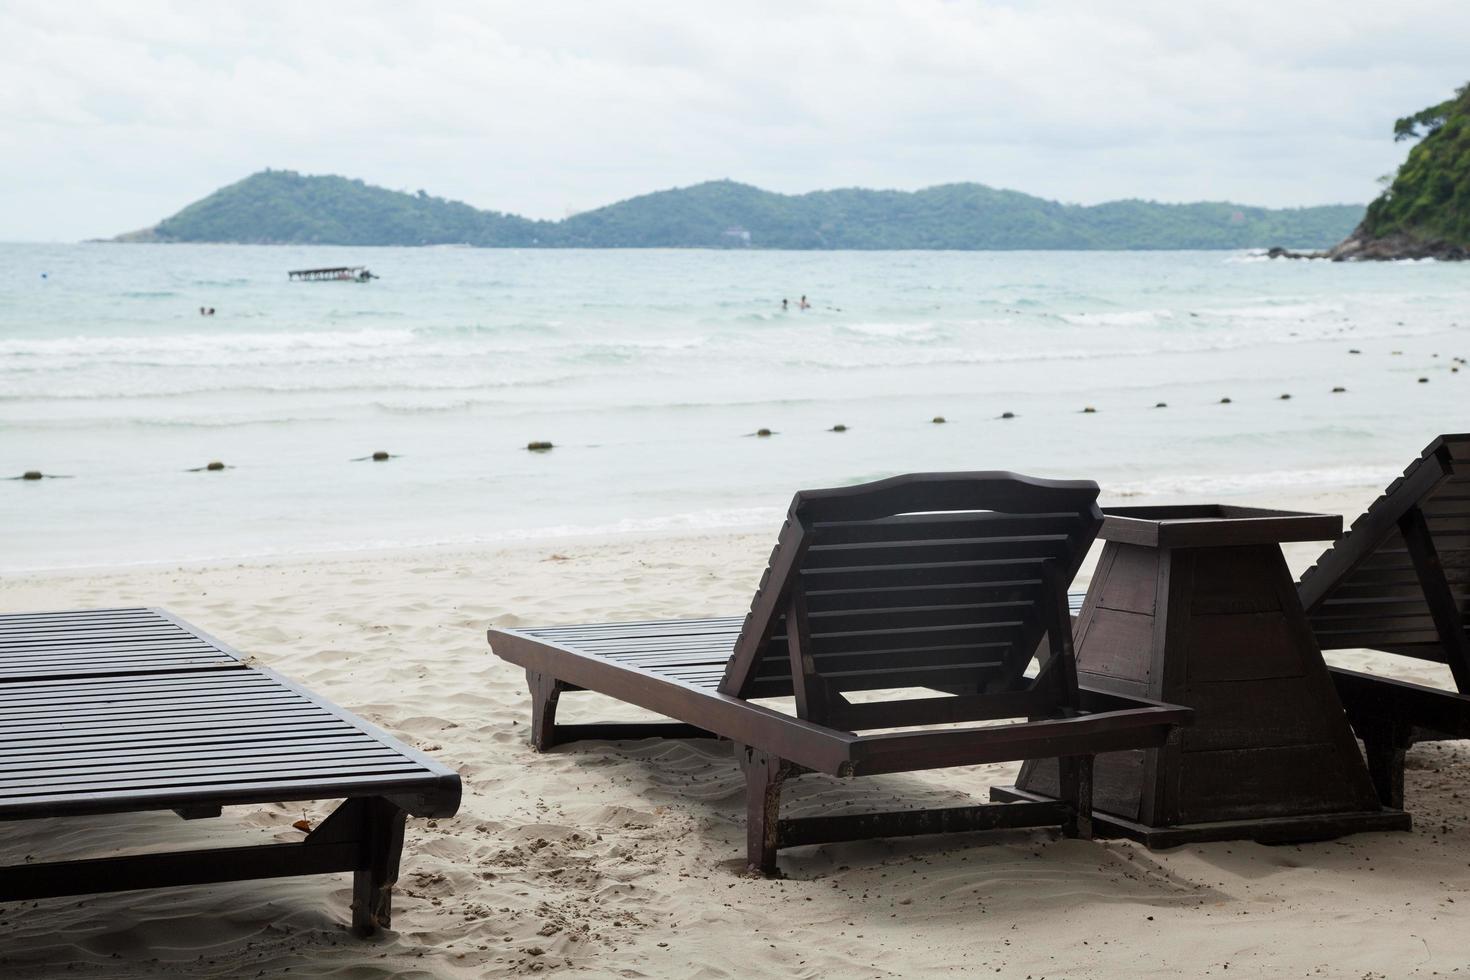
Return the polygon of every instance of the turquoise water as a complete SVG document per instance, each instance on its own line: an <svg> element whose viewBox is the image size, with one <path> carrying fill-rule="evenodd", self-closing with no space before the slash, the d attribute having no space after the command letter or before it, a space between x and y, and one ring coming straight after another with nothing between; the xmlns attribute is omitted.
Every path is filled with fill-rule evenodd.
<svg viewBox="0 0 1470 980"><path fill-rule="evenodd" d="M818 253L667 251L535 251L76 244L0 246L0 477L37 469L70 479L0 482L0 570L182 560L444 542L487 542L580 533L759 525L776 519L796 486L837 484L922 469L998 469L1099 480L1107 498L1146 495L1211 499L1383 481L1437 432L1470 429L1470 367L1452 375L1452 356L1470 356L1470 267L1432 263L1365 265L1269 261L1241 253ZM368 284L287 282L288 268L364 263L383 278ZM779 301L806 293L814 308L781 313ZM356 460L381 448L396 455L384 464ZM231 466L223 472L189 472L215 458ZM554 441L552 453L527 453L527 441Z"/></svg>

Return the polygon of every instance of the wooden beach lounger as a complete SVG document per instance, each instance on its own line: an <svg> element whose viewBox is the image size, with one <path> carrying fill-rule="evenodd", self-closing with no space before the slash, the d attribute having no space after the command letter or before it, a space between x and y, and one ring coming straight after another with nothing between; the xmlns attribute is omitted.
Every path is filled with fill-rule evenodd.
<svg viewBox="0 0 1470 980"><path fill-rule="evenodd" d="M0 821L171 809L186 819L220 815L222 806L345 797L345 801L301 842L15 865L0 868L0 901L345 871L354 872L352 925L363 935L389 925L391 891L397 876L406 814L443 817L455 813L461 796L459 775L272 671L247 666L239 653L159 608L130 608L0 616Z"/></svg>
<svg viewBox="0 0 1470 980"><path fill-rule="evenodd" d="M1449 665L1457 693L1339 668L1331 669L1337 690L1356 733L1364 742L1370 771L1384 806L1402 808L1405 749L1416 741L1470 738L1470 542L1470 434L1450 434L1439 436L1302 577L1298 592L1322 650L1370 648Z"/></svg>
<svg viewBox="0 0 1470 980"><path fill-rule="evenodd" d="M1068 835L1091 836L1091 761L1095 753L1161 745L1189 710L1078 688L1065 592L1101 523L1095 483L1034 480L1004 472L912 474L856 487L797 492L747 617L488 631L493 653L526 669L533 699L532 740L539 749L582 738L719 737L732 740L747 780L747 854L751 869L774 873L778 847L856 839L1008 827L1061 826ZM846 777L1028 759L1060 758L1062 800L780 820L779 797L783 781L806 770ZM597 691L678 720L652 724L556 725L554 716L561 691ZM794 702L795 716L758 702L761 698ZM1034 676L1027 671L1045 634L1044 664ZM1027 719L987 726L966 723Z"/></svg>

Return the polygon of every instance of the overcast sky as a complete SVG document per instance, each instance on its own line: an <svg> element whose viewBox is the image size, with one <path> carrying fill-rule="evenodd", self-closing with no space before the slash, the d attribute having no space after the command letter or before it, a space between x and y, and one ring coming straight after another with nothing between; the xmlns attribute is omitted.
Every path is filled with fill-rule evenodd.
<svg viewBox="0 0 1470 980"><path fill-rule="evenodd" d="M1209 199L1278 206L1367 201L1406 150L1390 138L1393 119L1443 99L1470 78L1470 0L1190 0L986 2L897 1L560 3L537 0L414 3L196 2L117 0L108 3L0 1L0 240L75 240L145 227L221 186L267 167L336 174L536 217L558 217L652 190L726 177L789 193L838 186L904 188L971 180L1082 204L1130 196L1176 201Z"/></svg>

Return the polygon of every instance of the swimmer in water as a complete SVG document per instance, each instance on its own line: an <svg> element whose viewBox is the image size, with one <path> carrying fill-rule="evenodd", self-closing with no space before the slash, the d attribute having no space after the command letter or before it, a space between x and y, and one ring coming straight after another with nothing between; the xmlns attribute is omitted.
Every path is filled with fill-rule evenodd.
<svg viewBox="0 0 1470 980"><path fill-rule="evenodd" d="M789 311L789 303L787 299L783 298L781 302L781 308L783 312Z"/></svg>
<svg viewBox="0 0 1470 980"><path fill-rule="evenodd" d="M809 303L805 294L803 294L800 299L799 304L799 309L806 310L811 308L811 304Z"/></svg>

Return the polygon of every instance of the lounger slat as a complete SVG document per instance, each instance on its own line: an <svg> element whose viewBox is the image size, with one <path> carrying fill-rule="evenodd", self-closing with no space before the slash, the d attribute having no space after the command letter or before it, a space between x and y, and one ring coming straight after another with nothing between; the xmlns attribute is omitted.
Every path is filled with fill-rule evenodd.
<svg viewBox="0 0 1470 980"><path fill-rule="evenodd" d="M414 771L414 765L391 752L378 757L346 760L305 758L295 761L265 760L243 763L195 763L177 768L161 767L123 772L97 772L81 771L46 773L26 777L0 778L0 795L36 794L63 784L68 792L124 788L148 788L190 782L227 782L241 779L294 778L309 775L325 778L338 775L353 776L375 773Z"/></svg>
<svg viewBox="0 0 1470 980"><path fill-rule="evenodd" d="M140 619L130 624L121 623L83 624L72 626L11 626L0 630L0 641L7 645L42 644L49 642L74 641L80 644L93 641L111 641L115 639L137 639L162 633L166 635L191 636L190 632L178 628L171 623Z"/></svg>
<svg viewBox="0 0 1470 980"><path fill-rule="evenodd" d="M863 568L891 564L915 564L989 561L1016 558L1053 559L1061 557L1066 549L1068 539L1063 534L1028 537L911 542L907 541L815 546L809 549L803 561L802 570Z"/></svg>
<svg viewBox="0 0 1470 980"><path fill-rule="evenodd" d="M1035 575L1046 562L1041 557L1009 561L965 561L911 564L854 568L825 568L799 569L798 574L806 591L815 592L845 589L885 588L921 586L983 584L998 582L1026 581L1040 587L1040 580L1027 574Z"/></svg>
<svg viewBox="0 0 1470 980"><path fill-rule="evenodd" d="M1039 582L987 585L974 584L937 586L912 586L905 588L810 590L806 592L809 613L814 616L829 612L863 609L908 609L919 607L1012 602L1035 602L1039 594Z"/></svg>
<svg viewBox="0 0 1470 980"><path fill-rule="evenodd" d="M296 722L302 714L311 714L309 702L295 701L257 702L235 706L226 704L180 706L177 710L159 709L111 711L99 710L91 714L75 711L46 716L40 715L17 716L0 719L0 740L18 733L58 730L62 726L84 726L92 730L114 727L132 727L163 718L214 723L231 723L248 719L280 719L284 722Z"/></svg>
<svg viewBox="0 0 1470 980"><path fill-rule="evenodd" d="M269 684L228 686L214 684L191 686L175 684L166 686L151 686L137 690L110 688L100 689L103 696L100 700L96 692L84 689L72 690L61 688L43 692L25 690L10 692L0 684L0 712L31 709L35 707L55 706L63 708L73 705L88 705L104 699L108 705L120 705L139 702L178 703L227 694L239 697L249 697L278 690ZM219 672L205 673L195 672L170 675L175 677L209 679Z"/></svg>
<svg viewBox="0 0 1470 980"><path fill-rule="evenodd" d="M1013 622L978 626L942 626L900 630L878 630L856 634L812 635L812 652L816 655L843 653L891 651L895 666L902 666L902 651L913 648L946 645L972 645L1001 644L1010 649L1022 634L1022 624Z"/></svg>
<svg viewBox="0 0 1470 980"><path fill-rule="evenodd" d="M126 642L136 644L170 640L188 640L197 642L197 638L185 631L169 625L154 627L140 627L136 629L122 630L116 629L83 633L60 633L41 635L26 633L6 638L5 643L8 649L19 651L30 649L46 649L56 647L78 647L99 646L114 642Z"/></svg>
<svg viewBox="0 0 1470 980"><path fill-rule="evenodd" d="M254 728L264 725L274 725L282 732L297 728L335 727L344 729L348 727L345 722L336 721L328 722L315 713L304 712L291 716L269 713L211 719L189 718L166 722L156 718L142 721L84 724L59 725L48 727L38 726L0 731L0 752L6 743L13 741L24 741L40 737L53 736L71 739L85 737L97 739L138 734L197 731L202 733L225 732L233 729Z"/></svg>
<svg viewBox="0 0 1470 980"><path fill-rule="evenodd" d="M453 773L346 712L270 672L249 667L237 653L160 609L126 609L0 616L0 819L167 808L193 809L233 803L391 795L414 813L451 813L458 802L458 779Z"/></svg>
<svg viewBox="0 0 1470 980"><path fill-rule="evenodd" d="M142 701L118 699L89 705L84 702L75 702L52 705L32 705L18 708L0 706L0 725L20 724L30 720L44 720L61 721L66 719L157 715L161 711L238 711L246 708L307 703L290 692L270 692L247 697L200 697Z"/></svg>
<svg viewBox="0 0 1470 980"><path fill-rule="evenodd" d="M630 654L606 658L612 662L656 671L681 667L704 666L714 662L722 665L728 661L729 649L723 655L671 656Z"/></svg>
<svg viewBox="0 0 1470 980"><path fill-rule="evenodd" d="M18 768L60 762L126 765L134 763L128 760L119 760L117 754L110 749L84 745L66 749L56 747L11 754L10 764ZM219 754L212 744L162 741L152 746L134 745L129 748L129 760L215 758ZM309 743L314 750L322 752L345 751L366 747L374 747L379 744L364 733L354 731L336 736L310 738ZM250 755L262 757L282 752L292 753L301 751L303 739L263 737L248 744Z"/></svg>
<svg viewBox="0 0 1470 980"><path fill-rule="evenodd" d="M1318 614L1309 618L1315 632L1337 633L1361 631L1365 632L1384 631L1388 632L1407 631L1434 631L1434 622L1426 608L1414 614L1393 613L1374 611L1366 615Z"/></svg>
<svg viewBox="0 0 1470 980"><path fill-rule="evenodd" d="M1323 649L1373 649L1382 646L1400 646L1422 644L1429 646L1439 646L1439 635L1433 630L1409 630L1399 631L1381 628L1376 630L1347 630L1313 629Z"/></svg>
<svg viewBox="0 0 1470 980"><path fill-rule="evenodd" d="M217 757L207 752L197 751L172 755L157 755L147 758L146 765L140 766L140 760L77 759L73 758L31 759L13 764L6 771L3 778L29 776L52 778L70 778L74 776L114 776L121 773L138 772L176 774L202 765L213 772L223 771L224 766ZM337 762L345 766L360 762L403 761L393 750L372 743L358 746L345 746L330 750L320 749L313 743L299 743L294 747L271 750L258 749L251 754L250 761L230 764L265 770L278 766L287 766L308 762L330 763Z"/></svg>
<svg viewBox="0 0 1470 980"><path fill-rule="evenodd" d="M1075 513L1021 515L992 513L902 515L897 517L870 521L846 522L819 522L812 525L812 541L819 545L931 539L936 538L966 538L989 537L999 534L1018 535L1070 535L1078 529L1079 519Z"/></svg>
<svg viewBox="0 0 1470 980"><path fill-rule="evenodd" d="M170 745L194 744L219 747L222 752L233 746L247 746L255 742L271 739L306 739L346 737L355 729L333 720L298 726L283 726L267 723L247 724L229 728L201 731L191 727L163 730L141 728L135 731L115 731L109 735L106 743L120 751ZM3 748L4 757L9 758L18 753L33 750L48 751L62 749L85 748L99 744L92 734L67 732L63 734L48 733L5 741Z"/></svg>
<svg viewBox="0 0 1470 980"><path fill-rule="evenodd" d="M699 620L637 621L622 623L611 623L530 628L523 631L529 634L551 638L611 636L656 636L670 631L680 634L719 631L731 628L738 630L744 617L722 617Z"/></svg>
<svg viewBox="0 0 1470 980"><path fill-rule="evenodd" d="M1033 614L1034 602L1028 601L899 607L855 606L821 611L809 610L809 622L813 634L853 634L879 629L886 630L930 626L985 626L1003 623L1014 624L1021 622Z"/></svg>
<svg viewBox="0 0 1470 980"><path fill-rule="evenodd" d="M206 645L190 642L160 644L156 647L149 645L122 645L115 649L105 647L69 649L49 651L22 650L6 657L5 663L15 669L25 665L41 665L61 663L93 663L99 660L115 660L122 655L150 655L156 659L168 657L197 657L205 653L212 656L216 653Z"/></svg>
<svg viewBox="0 0 1470 980"><path fill-rule="evenodd" d="M96 630L101 629L144 627L156 625L159 619L146 610L139 610L132 613L104 619L95 617L67 619L50 617L40 617L25 619L11 619L0 616L0 635L9 636L17 634Z"/></svg>
<svg viewBox="0 0 1470 980"><path fill-rule="evenodd" d="M673 636L641 639L637 638L604 639L594 640L575 640L579 648L611 653L623 650L664 650L669 651L717 648L737 635L733 630L724 633L685 637Z"/></svg>

